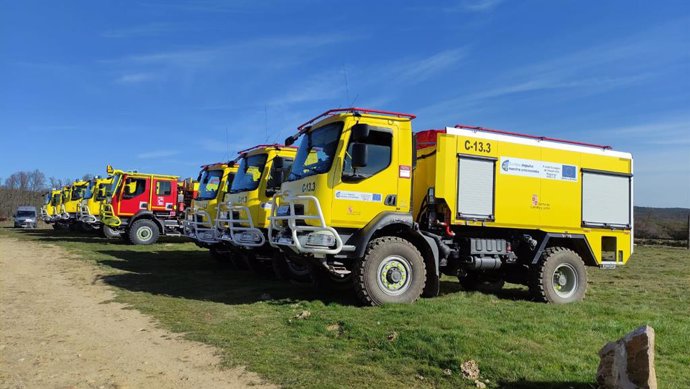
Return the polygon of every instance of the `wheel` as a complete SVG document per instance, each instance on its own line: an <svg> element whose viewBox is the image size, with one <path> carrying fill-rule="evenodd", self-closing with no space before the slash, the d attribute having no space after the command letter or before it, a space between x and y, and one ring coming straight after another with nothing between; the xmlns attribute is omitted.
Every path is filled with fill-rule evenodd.
<svg viewBox="0 0 690 389"><path fill-rule="evenodd" d="M355 264L354 285L359 298L365 305L378 305L386 303L411 303L420 297L425 286L426 276L426 267L422 256L415 246L407 240L397 237L384 237L375 239L369 243L365 256Z"/></svg>
<svg viewBox="0 0 690 389"><path fill-rule="evenodd" d="M341 276L333 274L323 267L323 266L315 264L307 264L311 285L318 291L327 293L349 291L353 290L353 279L352 274Z"/></svg>
<svg viewBox="0 0 690 389"><path fill-rule="evenodd" d="M545 250L538 264L532 271L530 283L530 291L536 300L550 303L561 304L579 301L584 298L587 286L587 278L586 269L583 261L579 255L573 251L569 249L561 247L550 247Z"/></svg>
<svg viewBox="0 0 690 389"><path fill-rule="evenodd" d="M477 273L468 273L458 276L459 282L463 288L468 291L480 291L488 293L494 293L500 291L506 282L501 278L492 278L487 276L483 276Z"/></svg>
<svg viewBox="0 0 690 389"><path fill-rule="evenodd" d="M272 266L277 278L288 280L292 280L305 283L311 281L309 267L305 265L300 265L289 259L282 253L278 251L276 251L273 256L272 261Z"/></svg>
<svg viewBox="0 0 690 389"><path fill-rule="evenodd" d="M248 252L242 255L247 268L248 268L252 271L258 275L263 276L269 275L272 273L272 269L264 261L260 260L254 253Z"/></svg>
<svg viewBox="0 0 690 389"><path fill-rule="evenodd" d="M160 232L157 225L153 220L147 219L139 219L132 224L127 234L130 242L135 245L146 245L155 243L159 239Z"/></svg>
<svg viewBox="0 0 690 389"><path fill-rule="evenodd" d="M106 225L102 225L101 230L102 235L106 238L109 239L114 239L122 236L121 232L111 227Z"/></svg>
<svg viewBox="0 0 690 389"><path fill-rule="evenodd" d="M235 262L232 257L230 251L224 250L220 247L216 246L209 247L209 252L212 258L220 264L224 266L235 267Z"/></svg>

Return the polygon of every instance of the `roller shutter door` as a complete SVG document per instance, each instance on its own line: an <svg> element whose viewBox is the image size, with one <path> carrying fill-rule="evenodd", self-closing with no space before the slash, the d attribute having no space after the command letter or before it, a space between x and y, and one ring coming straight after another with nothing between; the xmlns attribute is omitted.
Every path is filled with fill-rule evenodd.
<svg viewBox="0 0 690 389"><path fill-rule="evenodd" d="M597 226L630 227L630 203L631 199L630 192L631 177L623 175L610 174L599 172L591 172L583 171L582 178L582 216L583 224Z"/></svg>
<svg viewBox="0 0 690 389"><path fill-rule="evenodd" d="M495 160L466 157L460 156L458 162L458 212L460 218L469 219L494 219L494 213Z"/></svg>

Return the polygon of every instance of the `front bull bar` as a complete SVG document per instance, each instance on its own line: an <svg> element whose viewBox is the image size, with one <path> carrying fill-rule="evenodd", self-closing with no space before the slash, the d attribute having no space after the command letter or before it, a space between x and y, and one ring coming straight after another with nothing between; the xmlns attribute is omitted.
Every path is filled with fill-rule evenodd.
<svg viewBox="0 0 690 389"><path fill-rule="evenodd" d="M319 199L314 196L306 195L291 196L287 191L275 193L271 201L271 214L269 221L268 237L270 246L278 248L284 246L289 247L297 252L324 255L332 255L340 253L343 248L343 242L336 230L332 227L326 225ZM309 245L306 236L313 233L323 233L332 235L335 240L335 247L330 247ZM295 210L296 203L303 205L305 210L304 215L298 215ZM287 222L287 227L290 231L290 236L284 236L285 228L282 222ZM306 214L306 209L316 209L316 214L310 215ZM278 215L279 208L285 209L289 212L285 215ZM318 221L319 226L307 225L311 220ZM304 238L304 242L300 241L300 236ZM311 203L312 207L306 207Z"/></svg>
<svg viewBox="0 0 690 389"><path fill-rule="evenodd" d="M230 234L224 233L220 239L231 242L233 245L241 247L261 247L266 243L266 239L262 231L255 227L249 208L241 205L233 205L232 202L226 202L224 206L228 218L219 218L218 222L225 224L225 228ZM245 217L244 219L240 216L244 213Z"/></svg>

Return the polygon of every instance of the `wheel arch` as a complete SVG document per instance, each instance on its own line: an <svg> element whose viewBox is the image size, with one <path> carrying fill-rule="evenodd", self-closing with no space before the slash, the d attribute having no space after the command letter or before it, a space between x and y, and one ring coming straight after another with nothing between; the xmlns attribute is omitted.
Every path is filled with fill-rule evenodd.
<svg viewBox="0 0 690 389"><path fill-rule="evenodd" d="M151 211L140 211L134 215L130 220L129 224L130 228L137 220L146 219L151 220L155 223L159 230L159 232L162 236L164 233L164 227L160 221L155 216Z"/></svg>
<svg viewBox="0 0 690 389"><path fill-rule="evenodd" d="M570 249L579 255L587 266L599 266L596 257L586 237L584 234L565 234L547 233L542 240L531 261L532 265L536 265L539 261L546 249L550 247L562 247Z"/></svg>

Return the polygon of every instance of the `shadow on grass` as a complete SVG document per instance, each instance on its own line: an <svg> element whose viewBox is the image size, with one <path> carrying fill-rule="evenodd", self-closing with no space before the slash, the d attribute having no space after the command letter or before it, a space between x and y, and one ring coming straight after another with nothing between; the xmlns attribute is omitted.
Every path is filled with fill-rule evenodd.
<svg viewBox="0 0 690 389"><path fill-rule="evenodd" d="M108 284L130 291L205 301L210 301L228 304L250 304L260 301L264 301L270 304L291 304L298 300L318 300L326 304L335 303L345 305L356 305L356 300L352 294L345 292L338 294L318 291L308 284L302 284L276 279L270 275L262 275L247 271L235 270L212 259L207 251L187 251L179 250L151 251L103 250L98 252L107 255L114 259L98 260L101 264L127 272L121 274L109 275L102 278Z"/></svg>
<svg viewBox="0 0 690 389"><path fill-rule="evenodd" d="M130 245L122 239L108 239L100 235L100 232L96 230L90 232L66 230L44 229L27 229L19 230L17 231L39 241L48 242L60 241L82 243L102 243ZM158 243L185 243L190 241L187 238L181 237L172 237L164 236L159 239Z"/></svg>
<svg viewBox="0 0 690 389"><path fill-rule="evenodd" d="M575 389L594 389L598 386L594 383L572 382L546 382L524 381L519 381L515 382L498 382L498 388L505 389Z"/></svg>

